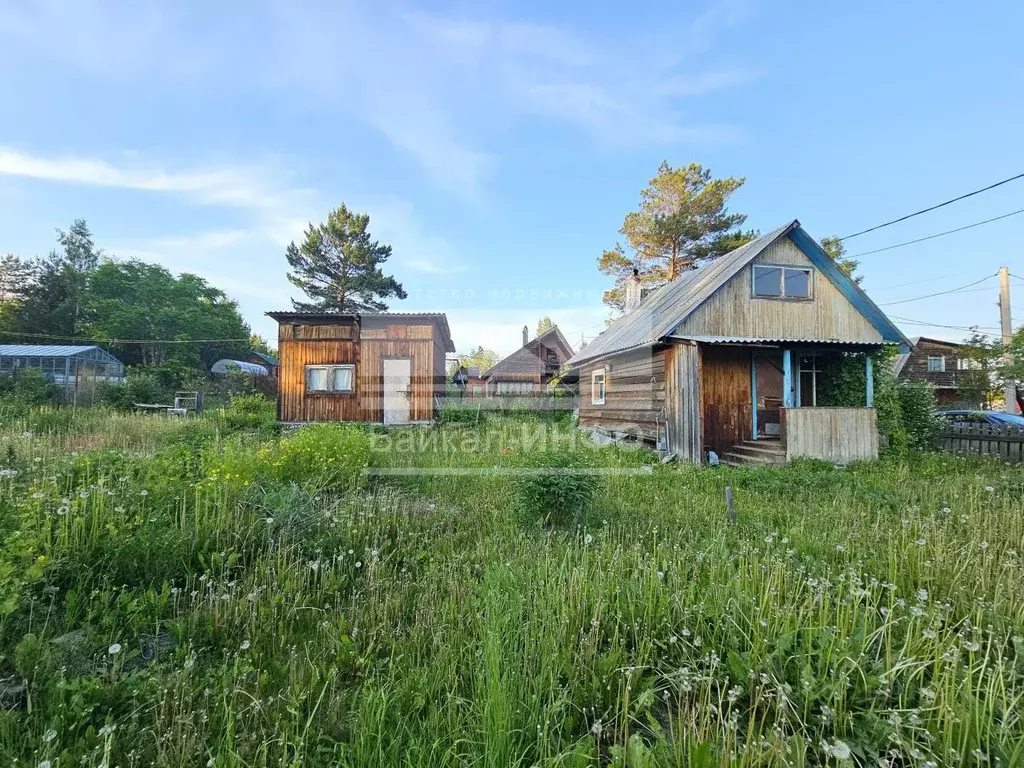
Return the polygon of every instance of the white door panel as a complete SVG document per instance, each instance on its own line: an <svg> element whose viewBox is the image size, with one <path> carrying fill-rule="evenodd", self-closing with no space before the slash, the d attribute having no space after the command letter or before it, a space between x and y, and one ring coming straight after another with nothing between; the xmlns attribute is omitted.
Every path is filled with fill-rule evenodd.
<svg viewBox="0 0 1024 768"><path fill-rule="evenodd" d="M384 359L383 364L383 397L384 425L399 425L409 423L411 398L411 359Z"/></svg>

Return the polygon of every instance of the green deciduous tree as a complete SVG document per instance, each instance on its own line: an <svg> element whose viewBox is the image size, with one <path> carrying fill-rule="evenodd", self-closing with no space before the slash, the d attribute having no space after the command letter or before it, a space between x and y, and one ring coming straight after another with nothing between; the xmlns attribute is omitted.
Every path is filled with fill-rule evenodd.
<svg viewBox="0 0 1024 768"><path fill-rule="evenodd" d="M467 353L460 353L459 358L462 366L467 368L474 367L478 367L482 373L497 363L500 359L498 352L478 346L476 350L472 350Z"/></svg>
<svg viewBox="0 0 1024 768"><path fill-rule="evenodd" d="M554 323L549 316L545 315L538 321L537 328L537 335L539 336L554 327Z"/></svg>
<svg viewBox="0 0 1024 768"><path fill-rule="evenodd" d="M329 213L326 223L316 225L310 224L305 233L305 239L298 245L293 241L287 248L286 257L291 270L287 275L289 281L303 291L312 300L308 302L292 301L296 310L321 310L345 312L367 312L387 310L388 306L384 300L393 297L404 300L407 294L393 276L383 274L381 266L392 254L391 247L372 239L368 230L370 216L351 212L344 204Z"/></svg>
<svg viewBox="0 0 1024 768"><path fill-rule="evenodd" d="M626 248L620 243L603 253L598 260L599 271L615 278L615 286L604 294L604 302L615 309L623 309L625 283L637 269L643 282L658 284L674 280L698 261L715 258L743 244L756 236L754 232L742 232L738 229L746 219L746 215L730 213L727 208L728 199L746 180L742 178L713 179L711 171L695 163L676 169L663 161L656 175L642 192L639 209L626 215L620 231L626 242Z"/></svg>
<svg viewBox="0 0 1024 768"><path fill-rule="evenodd" d="M86 330L92 338L143 340L153 340L140 344L111 344L119 358L127 364L162 365L172 363L182 367L208 370L217 359L244 357L250 348L250 330L240 315L236 304L197 275L184 273L177 277L161 266L132 260L124 262L107 261L92 272L86 310ZM167 340L186 342L199 339L207 340L200 344L172 343Z"/></svg>

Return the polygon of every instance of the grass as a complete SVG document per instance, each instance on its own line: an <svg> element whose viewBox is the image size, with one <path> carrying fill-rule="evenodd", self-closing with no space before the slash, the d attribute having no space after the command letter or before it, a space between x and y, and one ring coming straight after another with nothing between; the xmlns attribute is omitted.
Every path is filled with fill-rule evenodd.
<svg viewBox="0 0 1024 768"><path fill-rule="evenodd" d="M323 463L308 439L232 432L219 419L189 423L80 411L68 425L18 418L0 432L0 761L12 765L189 766L589 766L1024 765L1024 471L992 463L938 455L860 465L841 472L811 462L783 469L743 470L661 466L646 452L590 447L565 422L489 416L484 425L323 436L346 455L347 479L311 471L295 460L311 450L311 465ZM592 497L570 521L558 526L532 505L518 473L553 450L578 457L573 465L597 468ZM738 524L730 527L722 498L725 484L735 488ZM366 449L371 475L362 485L347 481Z"/></svg>

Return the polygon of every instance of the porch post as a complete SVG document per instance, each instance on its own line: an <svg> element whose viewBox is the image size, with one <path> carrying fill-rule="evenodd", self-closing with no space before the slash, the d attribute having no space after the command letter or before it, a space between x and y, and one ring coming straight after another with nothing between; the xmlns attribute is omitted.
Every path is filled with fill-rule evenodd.
<svg viewBox="0 0 1024 768"><path fill-rule="evenodd" d="M783 349L783 404L784 408L790 408L794 407L792 366L792 357L790 349Z"/></svg>
<svg viewBox="0 0 1024 768"><path fill-rule="evenodd" d="M750 353L751 382L752 402L752 439L756 441L758 434L757 407L757 391L756 368L756 351L752 349Z"/></svg>
<svg viewBox="0 0 1024 768"><path fill-rule="evenodd" d="M873 359L870 354L867 354L865 358L866 382L866 407L873 407L874 388L873 381Z"/></svg>

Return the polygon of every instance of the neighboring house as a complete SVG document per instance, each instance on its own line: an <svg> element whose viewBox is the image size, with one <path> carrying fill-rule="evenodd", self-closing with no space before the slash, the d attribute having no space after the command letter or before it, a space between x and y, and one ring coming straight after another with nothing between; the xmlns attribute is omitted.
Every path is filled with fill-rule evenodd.
<svg viewBox="0 0 1024 768"><path fill-rule="evenodd" d="M264 367L269 375L275 378L278 376L279 364L277 359L272 356L258 352L254 351L249 353L243 361Z"/></svg>
<svg viewBox="0 0 1024 768"><path fill-rule="evenodd" d="M452 381L463 398L480 398L485 397L485 391L486 385L484 381L481 377L479 366L472 366L468 367L459 365L452 378Z"/></svg>
<svg viewBox="0 0 1024 768"><path fill-rule="evenodd" d="M638 277L627 285L626 312L568 362L580 375L580 426L653 442L682 460L701 462L710 450L733 462L776 463L799 455L841 461L877 457L878 441L869 353L887 344L910 345L901 332L795 220L642 296ZM818 408L827 357L851 353L862 354L868 374L863 407Z"/></svg>
<svg viewBox="0 0 1024 768"><path fill-rule="evenodd" d="M953 342L923 337L918 337L911 340L912 347L910 351L901 354L896 357L893 364L895 374L902 380L917 382L927 382L935 386L935 402L940 405L951 405L960 403L977 407L981 403L965 401L958 396L958 375L975 367L975 363L964 354L964 346Z"/></svg>
<svg viewBox="0 0 1024 768"><path fill-rule="evenodd" d="M545 392L549 384L573 355L573 350L556 325L530 341L528 327L524 326L522 347L487 370L481 376L486 386L486 396L521 395L535 395Z"/></svg>
<svg viewBox="0 0 1024 768"><path fill-rule="evenodd" d="M430 421L435 417L437 399L445 394L445 353L454 351L446 315L434 313L400 313L268 312L279 323L278 419L284 422L310 422L343 421L381 423L392 425Z"/></svg>

